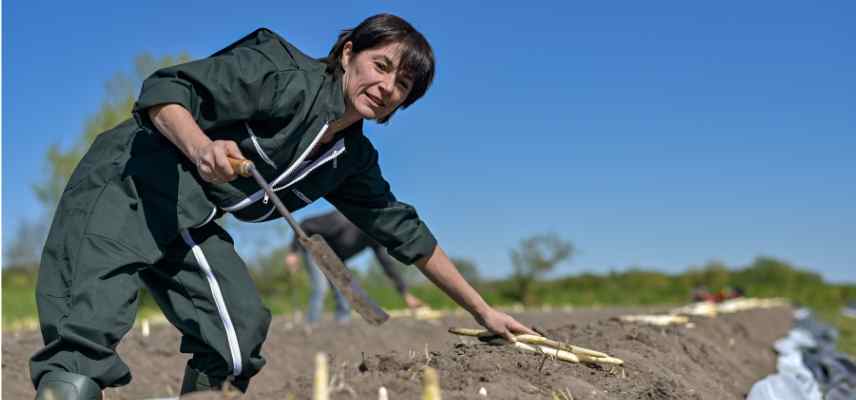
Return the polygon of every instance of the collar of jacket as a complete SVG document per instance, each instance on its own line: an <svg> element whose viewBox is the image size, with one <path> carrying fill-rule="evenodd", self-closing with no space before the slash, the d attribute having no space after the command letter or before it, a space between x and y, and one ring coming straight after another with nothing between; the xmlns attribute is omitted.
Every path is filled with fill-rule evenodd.
<svg viewBox="0 0 856 400"><path fill-rule="evenodd" d="M324 61L318 60L325 69L324 73L326 77L324 87L322 90L329 90L329 104L330 110L335 114L336 120L344 114L346 105L345 100L345 95L343 89L343 74L338 68L332 72L327 72L326 69L327 64Z"/></svg>
<svg viewBox="0 0 856 400"><path fill-rule="evenodd" d="M328 110L326 123L330 123L342 117L345 113L346 103L345 96L343 89L342 74L338 71L331 73L324 71L324 79L319 92L319 97L318 101L323 101L327 104L320 104L324 109ZM321 63L325 67L327 66L322 61Z"/></svg>
<svg viewBox="0 0 856 400"><path fill-rule="evenodd" d="M315 101L314 109L321 110L318 115L319 121L313 125L318 127L302 136L296 154L300 155L309 151L310 147L315 148L325 145L319 142L321 135L329 129L332 122L342 117L345 111L345 99L342 86L341 74L337 72L331 74L323 70L327 65L320 61L320 72L322 75L322 82ZM362 120L361 120L343 129L336 134L336 140L346 133L357 129L362 133ZM300 160L293 160L292 163L296 163Z"/></svg>

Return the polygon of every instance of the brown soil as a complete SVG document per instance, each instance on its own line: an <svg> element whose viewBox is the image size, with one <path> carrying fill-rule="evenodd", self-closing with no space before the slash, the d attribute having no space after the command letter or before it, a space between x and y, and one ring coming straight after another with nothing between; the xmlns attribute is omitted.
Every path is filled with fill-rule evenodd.
<svg viewBox="0 0 856 400"><path fill-rule="evenodd" d="M486 345L469 338L462 338L446 333L450 326L477 327L471 319L454 315L437 321L395 319L380 327L373 327L359 321L346 326L329 322L311 332L283 317L274 320L264 351L268 364L254 380L245 398L262 399L311 398L315 353L323 351L329 354L334 399L376 399L380 386L387 387L390 399L415 399L421 395L421 370L426 364L437 369L444 399L483 399L477 393L482 386L490 399L553 398L553 392L570 392L574 399L743 399L753 383L775 370L775 357L770 344L791 329L791 314L788 308L744 311L714 319L695 318L695 327L652 327L614 321L611 317L641 311L624 309L578 310L567 312L529 312L515 315L521 322L539 327L552 338L608 353L625 361L625 369L565 363L511 348ZM105 399L144 399L176 396L187 355L178 354L179 335L170 325L153 326L151 335L144 338L137 328L120 344L120 352L133 371L135 377L130 385L105 391ZM34 397L26 360L42 344L38 332L3 332L2 399L30 399ZM193 399L220 399L233 397L229 392L186 396Z"/></svg>

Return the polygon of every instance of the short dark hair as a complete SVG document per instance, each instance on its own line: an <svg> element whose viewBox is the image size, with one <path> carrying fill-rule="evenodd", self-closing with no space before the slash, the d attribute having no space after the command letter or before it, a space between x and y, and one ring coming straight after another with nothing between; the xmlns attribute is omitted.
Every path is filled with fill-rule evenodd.
<svg viewBox="0 0 856 400"><path fill-rule="evenodd" d="M431 84L435 73L435 63L433 51L426 38L409 23L400 17L389 14L379 14L367 18L354 28L343 30L328 55L323 61L327 64L327 72L332 73L342 73L341 60L344 46L348 41L352 42L352 50L355 55L362 51L391 43L400 43L402 52L399 69L412 80L412 87L408 96L402 103L401 108L406 108L424 95ZM386 123L392 114L377 122Z"/></svg>

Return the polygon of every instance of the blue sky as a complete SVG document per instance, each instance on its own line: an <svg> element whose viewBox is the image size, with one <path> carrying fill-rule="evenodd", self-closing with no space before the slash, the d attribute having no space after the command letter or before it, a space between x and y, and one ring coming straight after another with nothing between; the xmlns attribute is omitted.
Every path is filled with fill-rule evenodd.
<svg viewBox="0 0 856 400"><path fill-rule="evenodd" d="M367 125L367 132L381 152L381 166L399 198L416 206L449 254L472 258L488 277L510 272L509 250L527 235L552 231L575 243L581 253L557 273L597 272L639 266L674 272L715 259L739 267L759 255L773 256L816 271L831 280L856 282L856 23L856 4L847 1L821 2L523 2L359 2L325 7L319 2L256 1L252 2L48 2L34 0L3 3L2 202L3 241L10 241L20 221L37 218L41 210L29 187L45 175L43 156L50 143L71 144L79 137L83 123L105 97L104 83L118 71L130 71L134 56L147 51L159 56L187 51L194 57L204 57L258 27L270 27L313 56L326 54L338 31L380 11L403 15L427 36L435 49L438 65L437 79L425 98L384 126ZM247 252L288 239L284 223L236 226L238 245ZM330 206L321 203L297 214L301 217L322 211Z"/></svg>

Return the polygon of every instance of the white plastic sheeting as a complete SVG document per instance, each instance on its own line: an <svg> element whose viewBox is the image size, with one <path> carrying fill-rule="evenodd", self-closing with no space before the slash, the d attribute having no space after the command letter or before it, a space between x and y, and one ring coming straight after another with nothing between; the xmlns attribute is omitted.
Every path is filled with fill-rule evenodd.
<svg viewBox="0 0 856 400"><path fill-rule="evenodd" d="M815 320L808 309L799 309L794 314L796 327L790 331L788 336L775 342L774 347L779 354L776 373L754 384L747 397L748 400L851 400L856 399L856 366L850 358L834 349L839 332L834 329Z"/></svg>
<svg viewBox="0 0 856 400"><path fill-rule="evenodd" d="M823 400L819 386L812 373L803 363L802 353L803 349L815 347L816 342L808 331L796 328L790 331L788 336L775 342L774 347L779 354L776 374L769 376L753 385L746 400Z"/></svg>

